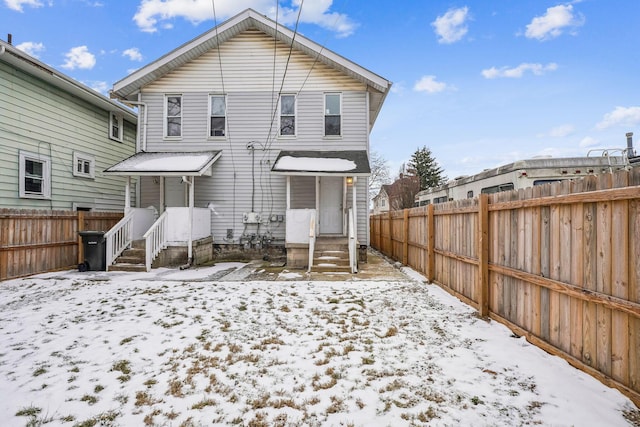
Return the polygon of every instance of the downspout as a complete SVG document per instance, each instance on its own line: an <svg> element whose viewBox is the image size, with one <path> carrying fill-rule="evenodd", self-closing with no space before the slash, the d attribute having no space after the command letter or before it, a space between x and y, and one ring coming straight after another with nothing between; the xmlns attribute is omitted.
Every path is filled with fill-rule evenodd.
<svg viewBox="0 0 640 427"><path fill-rule="evenodd" d="M6 50L5 46L0 46L0 55L3 55L4 54Z"/></svg>
<svg viewBox="0 0 640 427"><path fill-rule="evenodd" d="M138 132L137 139L137 152L146 152L147 148L147 103L140 101L135 101L125 100L124 103L136 106L142 107L143 113L142 134L142 138ZM140 123L138 119L138 128L140 127ZM138 99L140 99L141 95L139 92Z"/></svg>
<svg viewBox="0 0 640 427"><path fill-rule="evenodd" d="M192 236L193 222L194 194L194 178L192 175L190 181L187 176L183 176L182 178L185 183L189 185L189 198L188 231L188 258L187 263L179 268L184 269L190 268L193 264L193 240Z"/></svg>

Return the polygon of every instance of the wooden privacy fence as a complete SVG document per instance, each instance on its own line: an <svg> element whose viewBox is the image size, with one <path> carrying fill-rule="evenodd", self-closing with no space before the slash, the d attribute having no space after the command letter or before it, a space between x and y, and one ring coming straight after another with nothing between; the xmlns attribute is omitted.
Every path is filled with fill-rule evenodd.
<svg viewBox="0 0 640 427"><path fill-rule="evenodd" d="M620 389L640 407L640 167L629 171L588 177L578 181L568 181L521 190L481 196L477 198L386 213L370 217L371 246L386 255L425 274L428 279L478 309L479 313L507 325L512 331L552 354L561 356L574 366L592 375L605 384Z"/></svg>
<svg viewBox="0 0 640 427"><path fill-rule="evenodd" d="M44 272L74 267L82 260L82 244L77 231L88 230L107 231L123 217L123 213L104 212L60 211L5 209L0 209L0 280L4 280Z"/></svg>

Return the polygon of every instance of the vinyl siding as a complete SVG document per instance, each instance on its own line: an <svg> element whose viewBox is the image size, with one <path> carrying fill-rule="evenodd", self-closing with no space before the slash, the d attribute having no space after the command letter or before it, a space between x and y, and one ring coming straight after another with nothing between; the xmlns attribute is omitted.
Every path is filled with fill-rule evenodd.
<svg viewBox="0 0 640 427"><path fill-rule="evenodd" d="M109 112L70 95L26 73L0 62L0 207L6 208L53 209L72 209L75 204L101 210L122 210L124 206L125 177L104 177L102 170L133 154L135 150L135 125L125 121L123 143L109 139ZM49 156L52 162L51 200L19 198L19 154L21 150ZM73 176L73 151L95 156L95 179L90 179Z"/></svg>
<svg viewBox="0 0 640 427"><path fill-rule="evenodd" d="M296 137L278 137L279 117L274 115L289 48L279 43L276 52L276 69L274 78L274 41L258 31L247 31L221 46L219 59L217 49L207 53L142 89L142 99L148 106L148 126L147 151L179 151L222 150L222 156L212 168L212 177L197 177L195 191L196 207L213 206L212 223L213 238L216 243L238 243L241 235L267 235L284 240L285 223L267 221L257 225L242 223L242 214L254 210L266 218L273 214L284 216L286 207L286 177L269 173L279 150L368 150L368 109L367 88L359 82L319 63L314 63L314 59L293 51L281 92L297 94ZM227 134L225 138L208 138L207 133L209 94L227 95ZM164 139L164 94L182 94L182 137L178 140ZM325 92L340 92L342 96L342 135L338 137L324 137L324 96ZM361 178L358 184L358 235L361 243L368 244L366 229L368 220L366 180ZM315 206L315 178L293 177L295 195L306 193L306 198L295 202ZM145 207L151 201L157 206L158 194L148 196L147 191L158 193L151 181L144 181L141 199ZM227 240L227 229L233 229L233 239ZM253 142L254 152L246 146Z"/></svg>

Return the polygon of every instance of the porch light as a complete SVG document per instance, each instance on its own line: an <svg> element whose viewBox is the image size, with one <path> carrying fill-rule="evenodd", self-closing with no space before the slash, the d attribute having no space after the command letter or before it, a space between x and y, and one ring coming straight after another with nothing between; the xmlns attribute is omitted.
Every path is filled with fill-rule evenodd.
<svg viewBox="0 0 640 427"><path fill-rule="evenodd" d="M352 185L353 183L353 177L348 177L347 176L346 181L348 185Z"/></svg>

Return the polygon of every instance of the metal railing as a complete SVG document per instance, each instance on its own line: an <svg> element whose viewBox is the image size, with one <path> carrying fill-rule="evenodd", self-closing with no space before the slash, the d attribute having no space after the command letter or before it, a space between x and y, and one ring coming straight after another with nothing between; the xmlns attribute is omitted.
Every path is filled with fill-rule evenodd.
<svg viewBox="0 0 640 427"><path fill-rule="evenodd" d="M168 215L166 210L155 222L143 236L145 240L145 267L147 272L150 271L152 262L167 245Z"/></svg>
<svg viewBox="0 0 640 427"><path fill-rule="evenodd" d="M354 214L352 208L350 208L348 214L348 240L349 260L349 264L351 269L351 273L358 273L358 267L356 246L356 235Z"/></svg>
<svg viewBox="0 0 640 427"><path fill-rule="evenodd" d="M309 230L309 253L308 272L312 272L311 271L313 264L316 236L316 215L315 211L310 215Z"/></svg>
<svg viewBox="0 0 640 427"><path fill-rule="evenodd" d="M116 258L126 249L130 246L133 238L132 231L134 212L132 211L124 216L115 226L105 233L104 237L106 241L106 269L109 270L109 266L111 266Z"/></svg>

